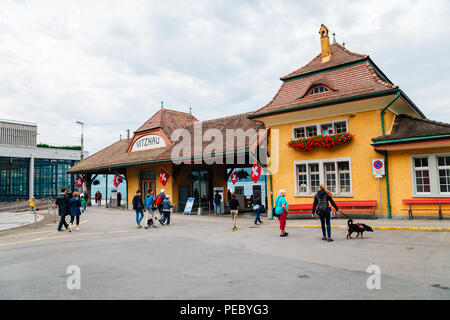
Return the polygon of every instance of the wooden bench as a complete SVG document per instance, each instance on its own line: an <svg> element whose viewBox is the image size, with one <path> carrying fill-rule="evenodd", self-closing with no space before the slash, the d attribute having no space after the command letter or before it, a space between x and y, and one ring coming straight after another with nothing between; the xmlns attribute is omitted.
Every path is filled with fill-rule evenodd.
<svg viewBox="0 0 450 320"><path fill-rule="evenodd" d="M365 200L361 201L335 201L335 202L339 209L345 212L365 212L374 213L377 205L377 201L373 200ZM289 209L288 214L311 214L313 205L312 203L308 204L295 204L289 205ZM334 208L331 209L335 212Z"/></svg>
<svg viewBox="0 0 450 320"><path fill-rule="evenodd" d="M402 211L408 211L409 219L413 219L412 205L415 204L437 204L439 208L421 209L417 209L415 210L422 211L434 211L438 210L439 220L443 219L442 215L442 211L450 211L450 209L442 209L442 204L450 204L450 199L448 198L430 198L424 199L426 198L422 199L403 199L403 203L409 205L409 209L402 209Z"/></svg>

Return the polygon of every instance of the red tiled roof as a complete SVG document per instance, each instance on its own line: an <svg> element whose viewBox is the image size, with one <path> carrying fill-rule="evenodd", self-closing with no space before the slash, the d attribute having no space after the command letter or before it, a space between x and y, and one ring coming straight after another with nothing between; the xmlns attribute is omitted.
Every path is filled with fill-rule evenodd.
<svg viewBox="0 0 450 320"><path fill-rule="evenodd" d="M178 142L166 147L134 152L126 152L132 139L118 141L102 150L79 162L67 171L70 173L75 173L113 166L122 167L135 163L155 161L172 161L172 149L176 146ZM224 152L229 151L236 150L238 147L227 148L225 138L227 129L242 129L245 131L249 129L253 129L257 132L264 129L263 123L253 120L248 119L249 112L247 113L201 122L203 134L207 129L218 129L223 135ZM190 155L183 156L198 156L202 150L212 142L210 141L203 141L203 145L201 149L194 148L192 143ZM177 128L184 128L190 133L192 140L194 137L194 123L190 122ZM158 121L150 121L154 116L141 127L140 130L150 129ZM245 148L249 148L249 139L245 140ZM161 124L166 125L171 122L167 121ZM167 127L162 127L163 131L167 131ZM172 131L176 128L171 124ZM168 135L169 140L172 135Z"/></svg>
<svg viewBox="0 0 450 320"><path fill-rule="evenodd" d="M192 114L173 110L169 109L159 109L156 113L139 128L134 132L139 132L151 129L158 128L162 128L166 136L170 137L172 131L179 127L183 127L198 120Z"/></svg>
<svg viewBox="0 0 450 320"><path fill-rule="evenodd" d="M282 111L290 107L299 106L303 106L323 102L370 93L386 91L398 87L390 83L383 81L368 61L362 61L361 63L350 65L343 68L335 69L283 82L275 97L266 105L254 112L250 117L256 117L265 113L270 112ZM311 95L306 95L311 87L322 84L333 90L323 93ZM340 61L345 60L340 57Z"/></svg>
<svg viewBox="0 0 450 320"><path fill-rule="evenodd" d="M314 59L304 66L297 70L281 78L281 80L285 80L294 77L305 74L348 63L368 58L368 55L359 54L350 51L338 43L335 43L330 46L331 53L331 57L329 61L322 63L322 56L320 52Z"/></svg>
<svg viewBox="0 0 450 320"><path fill-rule="evenodd" d="M390 133L384 136L380 136L372 139L373 142L382 141L386 141L386 143L390 140L398 139L411 138L425 137L445 135L450 135L450 124L426 119L416 118L405 114L401 114L396 116L393 126Z"/></svg>

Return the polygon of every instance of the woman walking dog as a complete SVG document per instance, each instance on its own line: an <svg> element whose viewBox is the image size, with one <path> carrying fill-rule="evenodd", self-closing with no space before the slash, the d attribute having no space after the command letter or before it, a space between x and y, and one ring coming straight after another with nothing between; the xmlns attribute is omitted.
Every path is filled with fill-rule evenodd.
<svg viewBox="0 0 450 320"><path fill-rule="evenodd" d="M322 240L326 240L331 243L333 240L331 237L331 224L330 220L331 212L331 208L329 205L330 202L337 212L339 210L337 206L332 198L332 193L326 189L322 183L319 187L319 190L314 197L313 207L312 212L313 219L316 212L319 216L321 223L321 227L323 235ZM324 228L326 223L326 229Z"/></svg>

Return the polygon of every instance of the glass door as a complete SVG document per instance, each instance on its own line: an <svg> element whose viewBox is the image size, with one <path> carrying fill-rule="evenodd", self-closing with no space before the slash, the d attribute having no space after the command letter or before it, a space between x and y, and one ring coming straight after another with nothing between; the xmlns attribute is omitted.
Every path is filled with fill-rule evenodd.
<svg viewBox="0 0 450 320"><path fill-rule="evenodd" d="M151 190L154 197L156 192L155 187L155 180L143 180L142 183L142 195L144 199L147 195L147 192Z"/></svg>

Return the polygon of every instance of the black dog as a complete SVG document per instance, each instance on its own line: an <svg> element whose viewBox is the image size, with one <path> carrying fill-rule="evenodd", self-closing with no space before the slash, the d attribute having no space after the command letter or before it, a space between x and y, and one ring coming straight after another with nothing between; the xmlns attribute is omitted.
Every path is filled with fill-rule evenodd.
<svg viewBox="0 0 450 320"><path fill-rule="evenodd" d="M347 239L352 239L351 234L354 232L358 233L357 234L356 239L361 233L361 239L364 239L363 234L365 231L372 232L373 232L373 230L370 226L360 223L353 223L353 221L354 220L350 219L348 221L348 230Z"/></svg>

